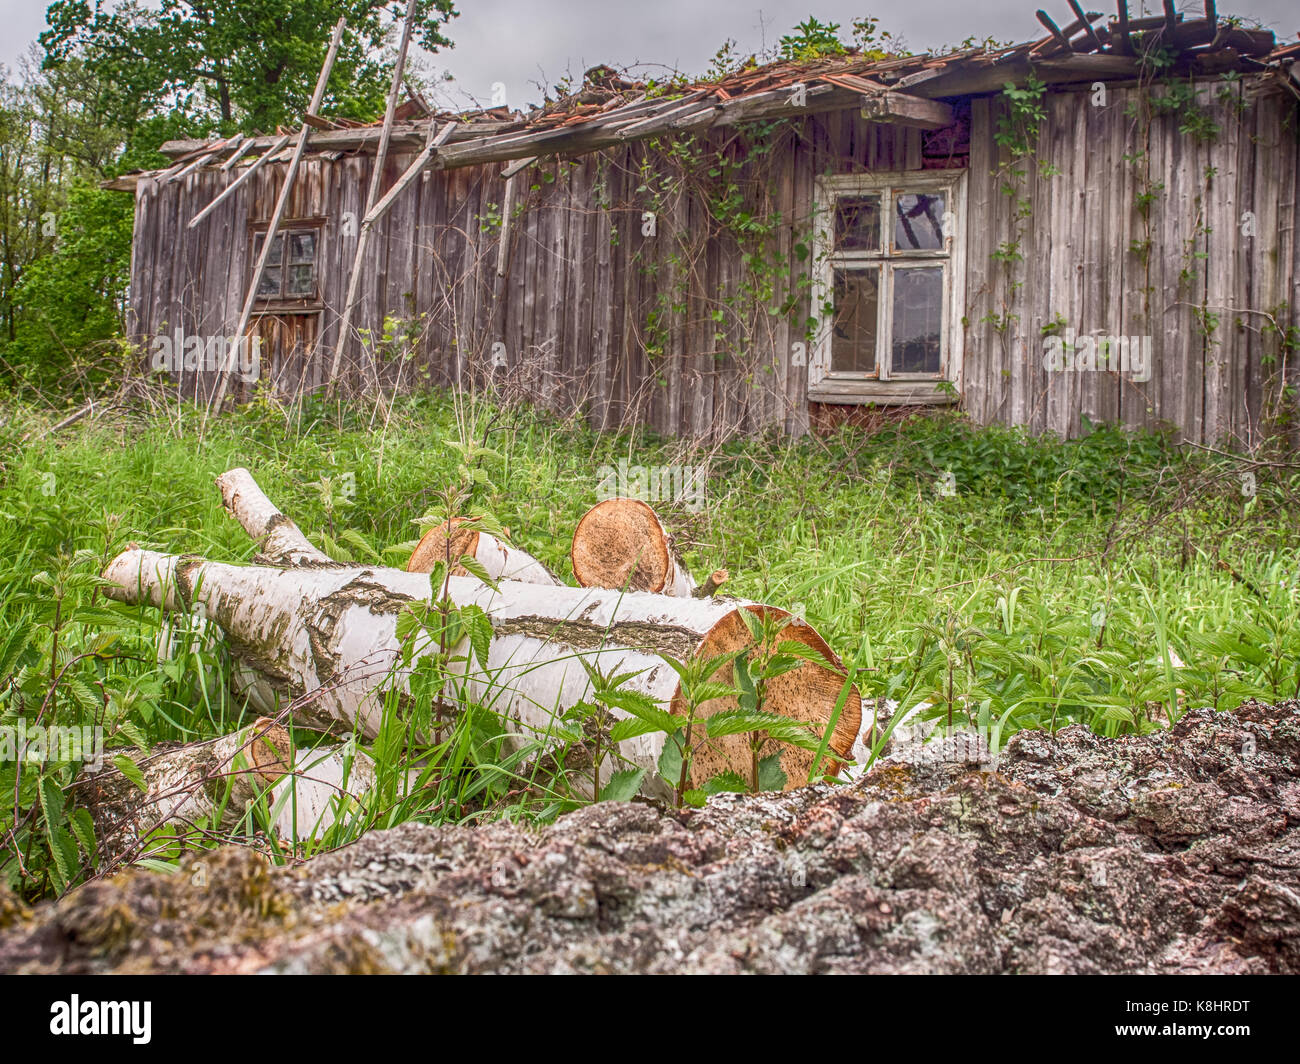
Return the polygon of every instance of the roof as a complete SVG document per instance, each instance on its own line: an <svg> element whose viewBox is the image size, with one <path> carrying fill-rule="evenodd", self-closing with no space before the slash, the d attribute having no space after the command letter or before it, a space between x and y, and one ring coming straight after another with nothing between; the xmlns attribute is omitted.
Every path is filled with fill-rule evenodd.
<svg viewBox="0 0 1300 1064"><path fill-rule="evenodd" d="M1076 0L1066 0L1078 18L1061 28L1043 10L1036 13L1048 35L1004 48L977 47L936 54L879 58L853 53L798 62L781 61L744 68L721 78L658 86L627 80L606 65L589 70L579 91L523 114L501 108L459 113L435 112L417 95L399 107L390 136L394 149L425 151L428 165L444 168L585 152L665 133L681 133L751 121L856 108L874 120L937 129L952 122L952 112L943 99L994 92L1032 72L1047 84L1136 78L1143 72L1140 50L1163 47L1173 53L1175 73L1272 72L1296 92L1300 41L1277 47L1272 31L1244 28L1217 16L1212 0L1207 0L1205 18L1186 18L1166 3L1166 15L1129 19L1121 1L1118 15L1100 26L1101 13L1082 12ZM161 147L177 164L153 175L169 182L204 166L231 167L256 151L287 159L298 131L281 130L270 136L202 141L170 141ZM375 148L382 126L308 116L310 152L328 157ZM132 174L106 183L106 187L131 189L142 174ZM438 145L430 150L434 130L441 128Z"/></svg>

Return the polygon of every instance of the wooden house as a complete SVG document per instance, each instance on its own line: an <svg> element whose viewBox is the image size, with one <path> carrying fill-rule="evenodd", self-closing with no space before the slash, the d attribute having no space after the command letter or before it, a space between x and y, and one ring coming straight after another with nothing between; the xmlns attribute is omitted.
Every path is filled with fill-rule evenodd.
<svg viewBox="0 0 1300 1064"><path fill-rule="evenodd" d="M644 424L664 433L700 437L778 430L793 433L879 408L959 404L973 419L1074 436L1092 422L1175 427L1190 442L1250 444L1293 425L1300 271L1295 227L1300 171L1300 46L1207 14L1130 19L1122 2L1118 20L1080 13L1064 27L1040 13L1047 34L1021 45L879 60L855 54L751 67L715 81L656 86L626 81L605 67L590 71L579 92L529 113L434 114L410 100L385 127L308 118L303 131L221 141L167 143L171 169L118 179L136 198L129 327L147 359L187 394L250 394L254 388L495 387L608 427ZM226 373L217 354L246 320L257 354ZM276 230L250 295L268 227Z"/></svg>

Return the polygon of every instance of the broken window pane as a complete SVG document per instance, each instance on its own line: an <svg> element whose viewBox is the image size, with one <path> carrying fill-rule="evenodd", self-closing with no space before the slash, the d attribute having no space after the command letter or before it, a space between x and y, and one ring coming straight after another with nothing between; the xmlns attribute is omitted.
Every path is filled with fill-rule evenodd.
<svg viewBox="0 0 1300 1064"><path fill-rule="evenodd" d="M944 250L943 217L946 210L946 196L942 193L900 193L895 196L894 247L895 251Z"/></svg>
<svg viewBox="0 0 1300 1064"><path fill-rule="evenodd" d="M836 199L834 226L834 244L837 251L863 251L878 252L880 248L880 196L841 196Z"/></svg>
<svg viewBox="0 0 1300 1064"><path fill-rule="evenodd" d="M261 297L277 298L280 294L281 284L281 267L268 265L263 272L258 285L257 295Z"/></svg>
<svg viewBox="0 0 1300 1064"><path fill-rule="evenodd" d="M893 272L893 314L890 370L895 374L938 374L941 368L941 343L943 284L943 267L895 268Z"/></svg>
<svg viewBox="0 0 1300 1064"><path fill-rule="evenodd" d="M303 263L314 263L316 253L316 233L312 231L303 231L290 234L290 256L289 260L290 264Z"/></svg>
<svg viewBox="0 0 1300 1064"><path fill-rule="evenodd" d="M314 291L313 266L309 264L297 264L289 266L289 277L286 295L290 297L310 297Z"/></svg>
<svg viewBox="0 0 1300 1064"><path fill-rule="evenodd" d="M876 341L878 326L880 267L852 270L838 269L834 270L834 312L831 341L831 372L874 373L876 369Z"/></svg>

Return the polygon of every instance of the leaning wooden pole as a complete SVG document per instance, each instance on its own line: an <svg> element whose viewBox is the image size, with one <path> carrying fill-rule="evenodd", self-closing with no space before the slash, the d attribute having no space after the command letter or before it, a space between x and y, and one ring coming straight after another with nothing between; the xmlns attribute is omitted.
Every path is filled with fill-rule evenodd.
<svg viewBox="0 0 1300 1064"><path fill-rule="evenodd" d="M295 146L278 199L258 256L235 333L236 343L242 338L251 318L261 278L294 184L298 168L312 127L309 122L304 121ZM322 67L307 114L314 117L322 103L329 76L338 51L346 21L341 17L335 25L329 49ZM219 411L227 393L230 376L229 367L224 367L220 377L218 387L209 408L213 412Z"/></svg>
<svg viewBox="0 0 1300 1064"><path fill-rule="evenodd" d="M362 222L341 321L335 344L334 356L330 368L327 395L333 395L336 389L344 350L351 330L352 312L356 304L361 278L362 266L374 225L391 206L397 197L423 170L455 128L457 122L451 121L435 136L436 122L430 118L425 148L381 200L368 209Z"/></svg>
<svg viewBox="0 0 1300 1064"><path fill-rule="evenodd" d="M288 134L281 137L250 165L246 168L219 194L190 220L186 228L192 229L211 213L267 162L285 147L291 138ZM231 164L223 164L223 171ZM242 150L246 150L251 141Z"/></svg>
<svg viewBox="0 0 1300 1064"><path fill-rule="evenodd" d="M405 63L417 7L417 0L409 0L404 22L401 40L368 189L363 218L371 211L379 198L399 93L401 89ZM337 345L340 350L351 327L351 317L359 286L359 280L369 241L369 228L362 226L358 235L357 247L349 277L349 283L339 330ZM331 367L329 391L333 391L338 360L337 355Z"/></svg>

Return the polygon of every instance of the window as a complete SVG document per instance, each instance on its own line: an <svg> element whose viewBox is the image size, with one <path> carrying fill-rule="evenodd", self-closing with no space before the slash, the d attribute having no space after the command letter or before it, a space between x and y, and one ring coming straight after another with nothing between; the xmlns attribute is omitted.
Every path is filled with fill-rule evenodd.
<svg viewBox="0 0 1300 1064"><path fill-rule="evenodd" d="M294 303L315 302L318 298L316 264L320 235L319 229L314 226L279 230L273 240L269 256L258 285L257 300L268 303ZM252 262L250 269L254 268L265 240L265 232L256 232L253 239Z"/></svg>
<svg viewBox="0 0 1300 1064"><path fill-rule="evenodd" d="M828 177L819 181L817 241L814 274L814 311L821 323L809 375L809 396L889 403L891 394L922 402L931 393L935 402L947 398L936 382L956 379L960 368L962 265L961 255L962 177L951 173L911 172Z"/></svg>

